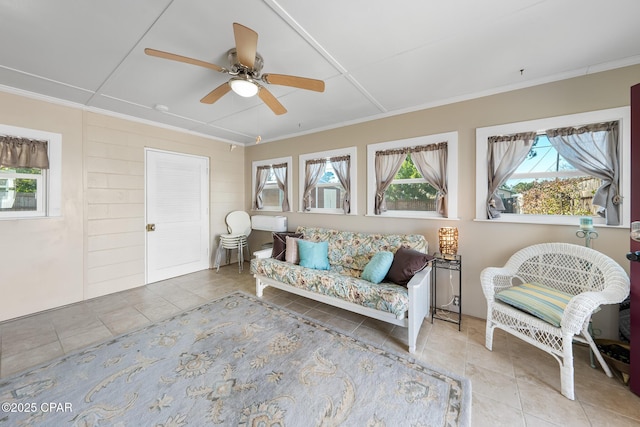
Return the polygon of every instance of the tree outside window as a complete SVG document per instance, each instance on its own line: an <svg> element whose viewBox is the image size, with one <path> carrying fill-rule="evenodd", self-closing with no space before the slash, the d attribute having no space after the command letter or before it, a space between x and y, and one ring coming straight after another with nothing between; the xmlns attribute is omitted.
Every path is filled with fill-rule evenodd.
<svg viewBox="0 0 640 427"><path fill-rule="evenodd" d="M436 197L437 191L429 184L424 179L418 171L411 159L410 155L407 156L395 177L392 183L385 192L385 199L388 210L407 211L436 211Z"/></svg>
<svg viewBox="0 0 640 427"><path fill-rule="evenodd" d="M525 215L553 215L592 216L596 215L597 207L590 202L601 183L601 180L585 174L569 164L553 147L545 134L540 134L536 139L527 157L510 178L497 190L506 208L505 213L509 213Z"/></svg>
<svg viewBox="0 0 640 427"><path fill-rule="evenodd" d="M42 169L36 168L12 168L0 167L0 212L23 211L38 211L38 190L43 188L43 176Z"/></svg>

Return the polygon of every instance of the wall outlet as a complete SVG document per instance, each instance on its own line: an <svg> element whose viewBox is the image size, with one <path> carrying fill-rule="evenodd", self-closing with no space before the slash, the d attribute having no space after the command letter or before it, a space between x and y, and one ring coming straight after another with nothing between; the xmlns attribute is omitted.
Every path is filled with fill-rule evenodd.
<svg viewBox="0 0 640 427"><path fill-rule="evenodd" d="M455 306L459 306L460 304L460 297L457 295L455 295L453 301L453 305Z"/></svg>

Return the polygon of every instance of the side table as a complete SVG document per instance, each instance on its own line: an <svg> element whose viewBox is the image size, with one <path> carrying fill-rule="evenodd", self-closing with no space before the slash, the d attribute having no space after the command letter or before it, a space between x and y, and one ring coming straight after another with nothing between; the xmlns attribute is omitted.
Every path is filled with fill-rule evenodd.
<svg viewBox="0 0 640 427"><path fill-rule="evenodd" d="M461 292L462 274L462 260L461 255L451 255L435 253L432 262L432 277L431 322L432 324L434 319L446 321L452 323L457 324L460 332L461 328L462 298ZM440 270L446 270L451 272L458 272L458 290L457 296L458 306L458 312L443 308L437 308L436 302L437 300L437 272ZM457 314L457 320L451 316Z"/></svg>

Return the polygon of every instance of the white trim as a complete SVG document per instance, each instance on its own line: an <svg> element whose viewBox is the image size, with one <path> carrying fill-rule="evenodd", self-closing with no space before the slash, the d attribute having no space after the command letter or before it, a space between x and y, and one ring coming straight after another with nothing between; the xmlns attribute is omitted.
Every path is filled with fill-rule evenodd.
<svg viewBox="0 0 640 427"><path fill-rule="evenodd" d="M629 228L630 219L630 159L631 154L630 131L630 107L625 107L615 108L527 121L480 128L476 128L476 221L523 223L569 225L577 225L576 216L552 215L532 215L502 214L500 218L490 220L486 219L487 179L488 174L487 163L487 141L490 136L523 132L543 132L551 128L586 125L594 123L618 120L620 122L621 168L620 192L623 197L620 226L608 226ZM605 219L594 218L594 225L605 225Z"/></svg>
<svg viewBox="0 0 640 427"><path fill-rule="evenodd" d="M367 145L367 216L403 218L417 218L426 219L430 218L439 219L458 219L458 131L449 132L386 142ZM376 188L375 167L375 153L376 151L440 143L441 142L447 142L448 158L447 165L448 211L448 217L443 217L435 212L405 211L388 211L378 215L374 215L374 204Z"/></svg>
<svg viewBox="0 0 640 427"><path fill-rule="evenodd" d="M314 208L309 211L304 211L303 206L303 198L305 177L304 177L306 161L316 159L350 155L350 176L351 180L350 199L350 211L349 215L357 215L357 148L356 146L299 155L299 167L298 171L299 179L299 212L304 213L339 214L345 215L341 207L334 209L320 209Z"/></svg>
<svg viewBox="0 0 640 427"><path fill-rule="evenodd" d="M272 207L266 206L259 210L253 209L253 202L255 199L255 180L257 169L260 166L287 163L287 188L288 190L287 195L290 207L289 212L291 212L293 208L292 189L292 177L293 173L292 166L292 156L284 157L263 160L253 161L252 163L251 192L252 196L251 203L251 210L254 212L283 212L282 207Z"/></svg>
<svg viewBox="0 0 640 427"><path fill-rule="evenodd" d="M24 138L43 140L48 140L48 146L49 168L43 175L46 186L43 196L45 205L43 212L38 214L30 213L25 213L18 216L6 216L0 217L3 220L8 220L54 217L62 216L61 212L62 162L62 134L56 133L1 124L0 125L0 134L11 135Z"/></svg>

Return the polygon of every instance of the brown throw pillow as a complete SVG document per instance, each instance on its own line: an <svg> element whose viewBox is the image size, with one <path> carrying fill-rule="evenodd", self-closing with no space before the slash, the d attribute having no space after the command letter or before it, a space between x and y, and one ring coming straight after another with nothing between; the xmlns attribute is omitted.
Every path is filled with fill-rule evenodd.
<svg viewBox="0 0 640 427"><path fill-rule="evenodd" d="M286 236L292 237L299 238L303 237L301 233L289 232L277 232L273 234L273 239L272 258L283 261L285 261L286 241Z"/></svg>
<svg viewBox="0 0 640 427"><path fill-rule="evenodd" d="M396 252L391 266L387 275L387 280L400 285L406 286L413 276L418 272L425 268L434 257L413 249L401 247Z"/></svg>

